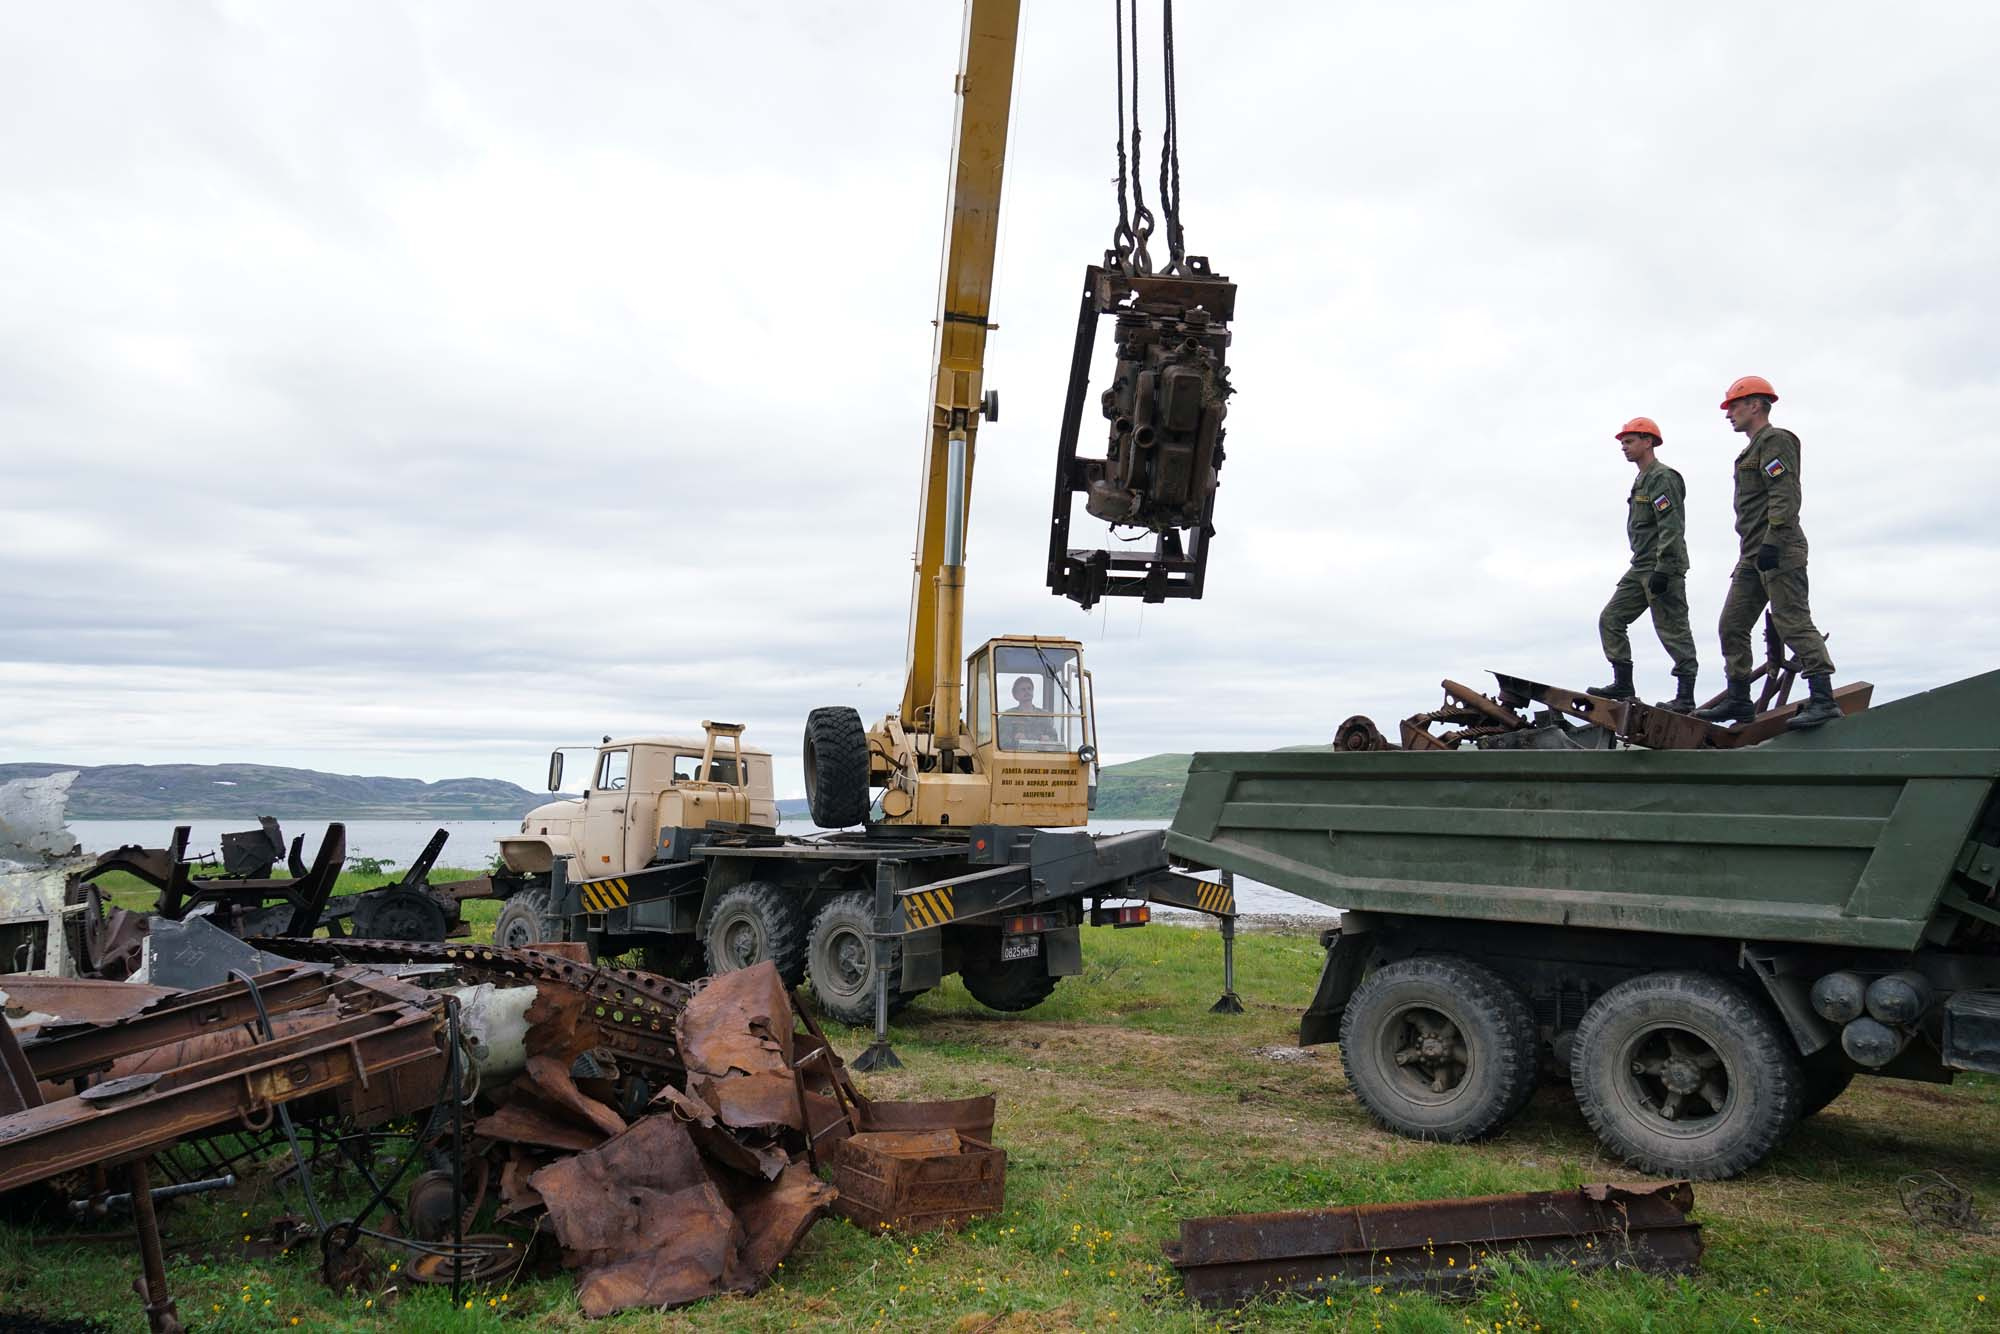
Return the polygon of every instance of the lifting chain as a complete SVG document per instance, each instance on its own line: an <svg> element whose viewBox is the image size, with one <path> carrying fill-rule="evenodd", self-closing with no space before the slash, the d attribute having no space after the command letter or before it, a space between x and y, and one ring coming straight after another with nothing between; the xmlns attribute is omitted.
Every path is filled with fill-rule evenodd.
<svg viewBox="0 0 2000 1334"><path fill-rule="evenodd" d="M1113 0L1118 136L1116 141L1118 221L1114 229L1112 253L1125 276L1153 274L1154 267L1148 244L1158 224L1143 195L1143 162L1140 108L1138 0ZM1181 188L1178 149L1178 113L1172 0L1162 0L1162 77L1165 120L1160 151L1159 193L1169 251L1168 263L1161 273L1171 275L1185 272L1185 241L1180 215ZM1129 163L1127 143L1125 78L1126 20L1129 5L1132 76Z"/></svg>

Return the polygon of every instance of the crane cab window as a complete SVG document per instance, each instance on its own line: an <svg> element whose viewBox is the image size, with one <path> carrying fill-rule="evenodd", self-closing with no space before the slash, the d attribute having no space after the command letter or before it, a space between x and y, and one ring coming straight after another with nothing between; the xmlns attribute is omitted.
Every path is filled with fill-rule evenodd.
<svg viewBox="0 0 2000 1334"><path fill-rule="evenodd" d="M972 721L975 744L983 746L993 740L993 702L992 679L987 655L983 652L976 656L968 675L973 687Z"/></svg>
<svg viewBox="0 0 2000 1334"><path fill-rule="evenodd" d="M1061 752L1073 750L1082 742L1081 667L1075 650L1034 646L1003 645L994 647L989 692L998 705L996 721L999 748L1004 751Z"/></svg>
<svg viewBox="0 0 2000 1334"><path fill-rule="evenodd" d="M630 772L631 754L628 749L604 751L600 757L596 786L597 790L621 791L627 788Z"/></svg>

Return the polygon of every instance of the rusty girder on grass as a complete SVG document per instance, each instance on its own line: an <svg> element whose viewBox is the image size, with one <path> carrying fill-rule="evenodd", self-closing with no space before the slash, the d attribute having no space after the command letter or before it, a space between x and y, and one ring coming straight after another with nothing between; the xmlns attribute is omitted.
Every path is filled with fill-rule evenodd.
<svg viewBox="0 0 2000 1334"><path fill-rule="evenodd" d="M1268 1293L1322 1294L1353 1285L1463 1291L1477 1284L1495 1256L1586 1269L1621 1266L1665 1274L1693 1272L1702 1253L1701 1225L1690 1218L1694 1195L1689 1181L1642 1185L1595 1184L1568 1190L1181 1220L1181 1237L1164 1248L1192 1301L1207 1307L1233 1307Z"/></svg>

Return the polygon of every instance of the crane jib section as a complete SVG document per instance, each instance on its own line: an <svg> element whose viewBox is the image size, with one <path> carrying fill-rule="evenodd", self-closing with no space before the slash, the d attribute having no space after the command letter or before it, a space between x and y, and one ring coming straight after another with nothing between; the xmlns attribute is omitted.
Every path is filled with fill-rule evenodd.
<svg viewBox="0 0 2000 1334"><path fill-rule="evenodd" d="M941 584L957 589L957 574L945 580L947 517L951 499L949 464L955 434L964 441L961 504L971 485L978 419L993 412L982 382L1005 156L1020 12L1019 0L971 0L967 7L956 93L958 101L952 153L952 184L944 240L935 331L931 405L921 483L907 654L908 673L900 711L904 726L928 731L932 702L940 684L939 662L962 658L959 643L939 644ZM955 623L954 609L945 608L947 630Z"/></svg>

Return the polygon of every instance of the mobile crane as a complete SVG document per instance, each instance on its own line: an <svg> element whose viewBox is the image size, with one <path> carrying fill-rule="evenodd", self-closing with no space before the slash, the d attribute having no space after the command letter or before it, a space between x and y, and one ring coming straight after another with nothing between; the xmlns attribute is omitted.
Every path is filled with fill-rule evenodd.
<svg viewBox="0 0 2000 1334"><path fill-rule="evenodd" d="M804 731L805 778L814 823L834 832L806 839L780 835L768 821L768 757L742 746L739 726L709 723L706 741L605 740L584 797L535 810L500 847L517 891L501 918L501 944L583 938L600 957L641 948L657 969L725 971L770 959L792 985L809 975L821 1009L845 1023L875 1023L875 1040L857 1066L893 1063L886 1026L892 1011L955 971L982 1004L1008 1011L1032 1008L1081 967L1081 925L1143 926L1154 902L1214 914L1225 923L1225 1010L1233 1006L1228 969L1235 905L1231 887L1170 870L1161 830L1095 836L1085 831L1099 764L1091 681L1075 639L1003 634L963 655L966 522L979 422L997 420L999 400L982 382L1020 0L968 0L957 83L952 188L936 317L930 414L922 474L905 683L899 707L870 729L849 706L812 709ZM661 823L692 808L682 789L701 795L701 822ZM550 790L561 781L560 753L551 760Z"/></svg>

